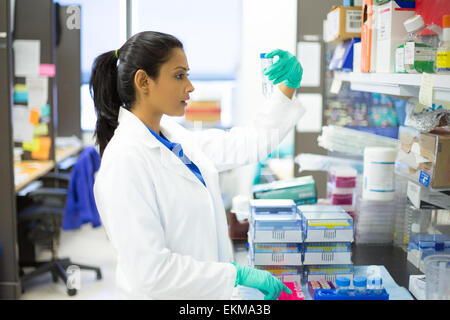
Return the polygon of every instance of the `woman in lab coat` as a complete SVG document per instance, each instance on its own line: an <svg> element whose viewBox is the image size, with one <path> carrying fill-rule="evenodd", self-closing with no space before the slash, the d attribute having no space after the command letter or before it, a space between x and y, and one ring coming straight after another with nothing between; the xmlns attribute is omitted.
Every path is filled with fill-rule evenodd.
<svg viewBox="0 0 450 320"><path fill-rule="evenodd" d="M259 107L259 113L251 126L235 127L228 131L213 129L198 131L187 130L169 116L184 116L186 104L194 88L188 78L189 67L181 42L172 36L156 32L142 32L129 39L120 49L102 54L94 62L90 85L97 115L96 138L102 157L101 166L96 177L94 188L95 199L103 224L117 256L116 283L127 299L231 299L234 286L241 285L259 289L267 299L277 299L282 291L292 293L282 282L268 273L232 262L232 250L227 228L226 216L219 186L219 172L264 159L272 150L270 135L277 134L280 142L292 129L304 112L294 96L294 90L300 86L302 68L296 58L286 51L276 50L269 54L280 58L268 71L268 75L279 84L267 104Z"/></svg>

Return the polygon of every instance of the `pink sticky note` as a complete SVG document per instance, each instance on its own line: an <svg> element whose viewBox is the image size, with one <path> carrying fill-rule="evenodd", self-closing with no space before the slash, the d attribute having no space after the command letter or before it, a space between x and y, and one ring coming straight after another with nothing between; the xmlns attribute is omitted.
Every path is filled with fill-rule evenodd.
<svg viewBox="0 0 450 320"><path fill-rule="evenodd" d="M40 67L39 72L41 76L54 77L56 72L56 69L54 64L41 64Z"/></svg>

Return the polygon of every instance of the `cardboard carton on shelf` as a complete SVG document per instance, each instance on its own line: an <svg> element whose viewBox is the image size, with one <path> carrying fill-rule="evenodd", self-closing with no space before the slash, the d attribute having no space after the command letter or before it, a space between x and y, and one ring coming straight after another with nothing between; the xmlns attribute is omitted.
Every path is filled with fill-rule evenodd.
<svg viewBox="0 0 450 320"><path fill-rule="evenodd" d="M428 133L423 133L411 128L401 126L399 130L399 138L400 146L397 157L398 169L403 173L409 176L413 181L418 182L425 187L438 188L450 188L450 133L446 131L435 130Z"/></svg>
<svg viewBox="0 0 450 320"><path fill-rule="evenodd" d="M326 25L326 31L327 33L325 38L327 42L336 42L342 40L347 40L353 38L361 38L361 16L362 14L361 7L338 6L334 6L332 10L327 14Z"/></svg>
<svg viewBox="0 0 450 320"><path fill-rule="evenodd" d="M406 36L407 32L403 24L406 20L415 15L415 1L391 1L374 7L374 10L377 10L376 16L377 24L376 68L376 72L389 73L394 72L395 66L395 53L396 49L402 42Z"/></svg>

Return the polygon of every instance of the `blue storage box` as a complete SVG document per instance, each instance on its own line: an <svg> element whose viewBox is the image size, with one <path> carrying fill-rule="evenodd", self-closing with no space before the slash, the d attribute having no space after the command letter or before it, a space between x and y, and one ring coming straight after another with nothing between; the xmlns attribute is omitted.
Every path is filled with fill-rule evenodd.
<svg viewBox="0 0 450 320"><path fill-rule="evenodd" d="M254 215L249 226L248 238L254 243L269 242L269 243L278 242L280 243L285 242L292 242L297 243L302 242L302 224L300 215L291 216L273 214L269 215Z"/></svg>
<svg viewBox="0 0 450 320"><path fill-rule="evenodd" d="M352 242L354 238L353 220L349 214L345 212L345 210L337 206L299 206L298 208L300 212L303 226L303 242Z"/></svg>
<svg viewBox="0 0 450 320"><path fill-rule="evenodd" d="M252 265L271 266L275 265L292 266L298 266L302 265L301 249L301 245L297 243L255 243L249 242L249 256L251 264Z"/></svg>
<svg viewBox="0 0 450 320"><path fill-rule="evenodd" d="M351 248L351 244L347 242L339 243L332 243L325 242L321 243L302 243L302 261L304 265L330 265L334 264L341 265L347 265L352 264L351 257L352 253Z"/></svg>

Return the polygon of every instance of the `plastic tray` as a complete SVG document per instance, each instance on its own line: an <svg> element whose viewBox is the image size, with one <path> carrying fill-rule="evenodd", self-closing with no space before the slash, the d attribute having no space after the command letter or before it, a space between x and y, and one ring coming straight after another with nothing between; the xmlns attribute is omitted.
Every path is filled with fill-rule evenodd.
<svg viewBox="0 0 450 320"><path fill-rule="evenodd" d="M377 290L366 290L366 294L361 295L357 293L357 291L353 289L346 290L347 294L343 294L337 293L336 289L317 289L314 293L314 300L389 300L389 295L386 290L387 289L382 289L380 294Z"/></svg>

